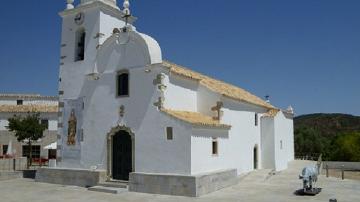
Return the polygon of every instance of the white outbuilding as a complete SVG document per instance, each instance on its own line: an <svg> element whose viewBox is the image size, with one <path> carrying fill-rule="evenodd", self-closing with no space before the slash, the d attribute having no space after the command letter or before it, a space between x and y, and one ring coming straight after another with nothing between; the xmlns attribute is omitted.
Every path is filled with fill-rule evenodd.
<svg viewBox="0 0 360 202"><path fill-rule="evenodd" d="M98 183L87 179L80 172L99 172L100 180L113 181L128 181L130 191L191 196L198 196L234 184L238 175L258 169L272 169L277 171L286 169L288 162L294 159L293 110L282 110L241 88L215 79L176 64L163 60L160 46L153 38L137 31L133 24L136 18L130 15L129 1L125 1L123 11L118 8L115 0L82 0L79 6L72 6L73 1L68 1L67 9L60 13L63 20L62 28L61 59L59 85L60 106L57 147L58 151L57 168L50 171L60 173L62 180L49 179L49 170L43 169L38 171L37 180L42 181L92 186ZM82 182L74 181L74 175L81 175Z"/></svg>

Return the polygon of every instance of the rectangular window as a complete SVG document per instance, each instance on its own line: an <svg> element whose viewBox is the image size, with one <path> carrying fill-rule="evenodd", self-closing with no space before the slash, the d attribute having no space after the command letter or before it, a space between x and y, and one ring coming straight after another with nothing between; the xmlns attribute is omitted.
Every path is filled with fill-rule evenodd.
<svg viewBox="0 0 360 202"><path fill-rule="evenodd" d="M32 158L40 158L40 146L38 145L33 145L32 148ZM27 157L29 157L29 152L30 154L29 147L28 145L24 145L22 148L23 152L22 150L22 156Z"/></svg>
<svg viewBox="0 0 360 202"><path fill-rule="evenodd" d="M258 126L258 115L259 114L255 113L255 126Z"/></svg>
<svg viewBox="0 0 360 202"><path fill-rule="evenodd" d="M212 155L218 155L218 142L216 138L215 137L212 141Z"/></svg>
<svg viewBox="0 0 360 202"><path fill-rule="evenodd" d="M56 159L56 155L57 151L56 149L49 149L48 152L48 159Z"/></svg>
<svg viewBox="0 0 360 202"><path fill-rule="evenodd" d="M173 128L172 127L168 127L166 128L167 140L173 140Z"/></svg>
<svg viewBox="0 0 360 202"><path fill-rule="evenodd" d="M17 105L23 105L23 100L17 100Z"/></svg>
<svg viewBox="0 0 360 202"><path fill-rule="evenodd" d="M2 150L2 155L6 155L8 149L8 145L3 145Z"/></svg>
<svg viewBox="0 0 360 202"><path fill-rule="evenodd" d="M84 131L85 130L81 129L80 137L80 141L83 142L84 140Z"/></svg>
<svg viewBox="0 0 360 202"><path fill-rule="evenodd" d="M75 62L78 61L83 61L85 56L85 42L86 34L84 29L82 28L80 28L76 33L76 41L75 58Z"/></svg>
<svg viewBox="0 0 360 202"><path fill-rule="evenodd" d="M127 72L120 72L122 73L118 73L117 78L117 96L129 96L129 73Z"/></svg>
<svg viewBox="0 0 360 202"><path fill-rule="evenodd" d="M284 141L280 140L280 148L282 151L283 147L283 142Z"/></svg>
<svg viewBox="0 0 360 202"><path fill-rule="evenodd" d="M41 122L41 124L45 126L46 128L47 130L49 126L49 121L46 119L42 119Z"/></svg>

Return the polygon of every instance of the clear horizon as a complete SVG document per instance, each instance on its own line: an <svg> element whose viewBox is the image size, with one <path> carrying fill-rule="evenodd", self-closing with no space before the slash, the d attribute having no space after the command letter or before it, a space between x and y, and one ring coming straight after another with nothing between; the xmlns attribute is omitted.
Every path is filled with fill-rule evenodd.
<svg viewBox="0 0 360 202"><path fill-rule="evenodd" d="M242 1L238 0L229 0L225 2L202 0L188 2L159 0L155 1L142 1L132 0L130 9L138 19L135 25L138 31L150 35L158 41L163 50L163 58L223 81L236 85L264 99L264 95L270 95L271 103L277 107L285 109L291 104L297 115L313 113L343 113L360 116L360 86L359 82L360 68L360 1L350 0L345 2L323 0L313 1L307 0L299 2L282 0L267 1L261 0ZM47 95L57 95L58 70L60 61L61 17L57 14L66 7L66 0L49 1L45 0L35 1L4 1L0 9L0 43L0 93L35 93ZM118 5L121 6L123 0L118 0Z"/></svg>

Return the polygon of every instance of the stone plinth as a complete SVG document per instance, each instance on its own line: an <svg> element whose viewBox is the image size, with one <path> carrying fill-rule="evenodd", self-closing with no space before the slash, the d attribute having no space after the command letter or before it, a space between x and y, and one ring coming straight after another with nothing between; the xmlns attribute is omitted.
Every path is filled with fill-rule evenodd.
<svg viewBox="0 0 360 202"><path fill-rule="evenodd" d="M38 182L42 182L56 184L68 185L72 185L84 187L89 187L97 185L100 182L104 182L106 179L106 171L104 170L98 170L92 171L94 170L76 169L71 169L49 168L39 168L37 171L35 180Z"/></svg>
<svg viewBox="0 0 360 202"><path fill-rule="evenodd" d="M235 169L228 170L224 170L192 176L181 175L159 174L137 173L130 173L129 191L136 192L170 195L174 195L196 197L230 186L235 184L238 182L237 177L237 173Z"/></svg>

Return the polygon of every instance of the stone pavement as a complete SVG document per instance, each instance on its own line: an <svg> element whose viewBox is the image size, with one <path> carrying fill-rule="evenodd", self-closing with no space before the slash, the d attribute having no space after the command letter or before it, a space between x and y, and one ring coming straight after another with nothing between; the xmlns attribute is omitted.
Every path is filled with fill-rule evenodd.
<svg viewBox="0 0 360 202"><path fill-rule="evenodd" d="M120 201L124 202L128 201L137 202L157 201L161 202L194 201L200 202L237 201L243 201L260 202L264 201L275 202L319 201L328 202L330 198L335 198L340 202L355 202L360 201L360 181L350 180L343 180L335 178L327 178L321 175L317 184L322 188L322 192L316 196L299 196L293 195L294 191L301 188L302 182L297 178L301 170L304 166L314 163L307 161L295 161L290 164L289 169L270 176L267 171L261 170L253 172L243 177L239 184L198 198L180 197L124 192L116 195L89 191L85 188L39 183L33 181L28 179L17 179L4 181L0 181L0 201L13 202L74 202L99 202L103 201L110 202Z"/></svg>

